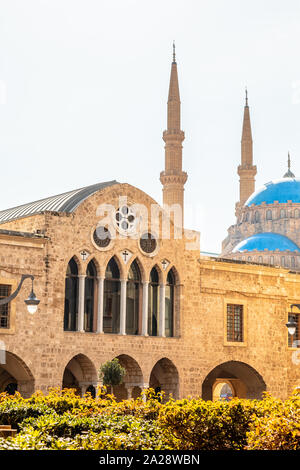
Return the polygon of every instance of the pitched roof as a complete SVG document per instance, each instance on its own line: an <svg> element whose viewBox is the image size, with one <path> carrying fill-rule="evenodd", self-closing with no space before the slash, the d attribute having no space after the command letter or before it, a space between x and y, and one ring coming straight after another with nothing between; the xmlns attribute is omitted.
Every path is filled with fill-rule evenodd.
<svg viewBox="0 0 300 470"><path fill-rule="evenodd" d="M72 213L84 200L99 190L119 183L115 180L111 181L99 183L74 190L61 194L42 199L37 201L22 205L6 210L0 211L0 223L42 213L45 211L62 212Z"/></svg>

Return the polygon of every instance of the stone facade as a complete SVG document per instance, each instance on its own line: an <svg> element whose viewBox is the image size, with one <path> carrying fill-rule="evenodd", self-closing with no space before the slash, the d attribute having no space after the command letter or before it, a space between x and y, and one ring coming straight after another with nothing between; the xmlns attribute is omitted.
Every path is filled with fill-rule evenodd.
<svg viewBox="0 0 300 470"><path fill-rule="evenodd" d="M69 209L50 210L55 198L38 205L45 208L35 213L36 204L29 205L2 218L0 233L0 286L10 286L11 293L17 288L22 274L34 275L34 290L40 301L37 312L30 316L24 302L31 287L26 280L18 296L9 303L8 310L0 308L0 391L17 389L26 397L36 390L48 391L50 387L74 387L82 394L99 386L99 368L105 362L117 357L126 370L125 382L113 390L119 399L138 396L143 388L152 387L174 397L201 396L206 399L218 398L224 387L239 397L259 398L264 390L283 398L287 397L295 386L300 386L300 371L297 358L298 348L289 346L286 325L291 304L299 302L300 276L280 267L269 267L253 263L201 256L196 233L182 229L144 192L130 185L113 182L99 189L83 188L81 199ZM104 324L108 294L108 268L113 258L119 275L115 297L117 301L117 331L109 333ZM66 328L67 296L67 279L76 279L76 320L72 328ZM109 207L115 215L115 236L100 242L95 235L100 225L107 227L106 211ZM171 159L170 164L177 176L181 174L181 149L179 162ZM173 201L183 205L183 180ZM156 311L157 330L149 330L149 316ZM136 329L128 334L128 318L135 313ZM130 281L135 290L134 305L128 296ZM143 244L141 238L145 232L153 235L155 241L148 239ZM154 267L158 278L153 288L150 282ZM132 232L127 231L135 216L138 223ZM166 150L166 163L171 157L171 142ZM92 312L91 323L86 327L87 311ZM76 273L69 271L70 259L76 267ZM157 307L149 293L156 292ZM122 206L125 200L127 208L122 219ZM133 264L137 278L131 279ZM87 286L94 286L87 298ZM88 271L92 264L96 273ZM166 221L170 232L163 226Z"/></svg>
<svg viewBox="0 0 300 470"><path fill-rule="evenodd" d="M300 277L284 269L210 258L201 257L199 251L187 249L187 239L174 239L174 235L168 240L158 238L159 250L152 256L142 252L137 238L116 238L108 250L100 250L93 245L91 235L99 220L96 214L99 204L106 203L117 206L120 196L126 195L129 201L142 204L149 208L154 201L141 191L126 184L117 184L89 197L71 215L47 213L23 219L24 227L23 235L16 235L22 224L22 220L12 221L2 225L0 284L18 285L21 273L32 273L35 277L35 293L41 301L36 315L28 314L24 301L29 287L25 284L17 298L11 302L11 328L0 330L0 339L5 344L7 361L0 366L0 389L4 389L10 382L15 382L22 393L29 394L35 389L46 391L52 386L60 387L67 382L67 369L75 378L82 393L91 385L97 386L99 368L103 362L118 356L127 371L124 387L117 391L120 397L133 396L145 386L160 387L168 393L182 397L190 395L211 398L215 384L222 379L229 381L241 396L257 397L265 389L278 396L286 397L296 385L300 385L300 369L291 359L296 350L288 348L286 323L290 304L299 302ZM65 277L69 260L75 256L79 267L79 275L84 275L88 262L93 259L97 267L97 276L104 277L107 263L114 256L117 261L122 279L127 279L130 264L136 258L142 274L142 282L147 282L153 265L158 268L161 285L165 285L168 271L173 268L176 274L176 287L173 337L142 335L142 323L137 335L102 333L98 332L64 331ZM228 342L226 335L226 308L228 304L244 305L243 342ZM129 263L125 264L120 253L125 249L133 253ZM90 254L84 262L80 254L84 250ZM169 266L164 271L162 263L166 259ZM30 226L33 232L25 233ZM35 234L38 229L43 234Z"/></svg>

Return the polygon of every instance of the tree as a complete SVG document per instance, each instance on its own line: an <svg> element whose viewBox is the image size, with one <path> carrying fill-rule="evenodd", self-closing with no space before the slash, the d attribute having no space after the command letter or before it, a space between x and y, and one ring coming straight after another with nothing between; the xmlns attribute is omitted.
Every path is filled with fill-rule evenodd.
<svg viewBox="0 0 300 470"><path fill-rule="evenodd" d="M114 359L105 363L100 367L100 371L99 375L102 380L103 384L103 385L112 387L118 385L120 385L123 381L124 377L126 373L126 368L122 367L117 358L114 358Z"/></svg>

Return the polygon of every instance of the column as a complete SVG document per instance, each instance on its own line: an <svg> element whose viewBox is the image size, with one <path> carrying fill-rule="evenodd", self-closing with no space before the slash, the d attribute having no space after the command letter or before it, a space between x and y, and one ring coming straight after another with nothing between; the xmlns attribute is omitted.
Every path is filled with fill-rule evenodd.
<svg viewBox="0 0 300 470"><path fill-rule="evenodd" d="M143 284L142 301L143 299L142 306L142 335L147 336L148 336L148 298L149 286L149 282L144 280Z"/></svg>
<svg viewBox="0 0 300 470"><path fill-rule="evenodd" d="M77 330L81 332L84 332L84 307L85 287L85 275L80 275L78 276L79 280L79 286L78 307L78 323Z"/></svg>
<svg viewBox="0 0 300 470"><path fill-rule="evenodd" d="M165 337L165 285L163 284L160 285L159 300L160 305L159 308L159 336Z"/></svg>
<svg viewBox="0 0 300 470"><path fill-rule="evenodd" d="M120 303L120 333L118 334L125 335L126 335L126 299L127 283L127 279L121 279L121 284Z"/></svg>
<svg viewBox="0 0 300 470"><path fill-rule="evenodd" d="M104 278L99 277L97 278L98 282L98 294L97 313L97 333L103 333L103 315L104 295Z"/></svg>

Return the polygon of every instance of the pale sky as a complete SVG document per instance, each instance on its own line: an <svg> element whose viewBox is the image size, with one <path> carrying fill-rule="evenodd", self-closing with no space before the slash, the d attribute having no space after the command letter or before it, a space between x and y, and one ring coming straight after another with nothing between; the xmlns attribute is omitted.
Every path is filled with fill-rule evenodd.
<svg viewBox="0 0 300 470"><path fill-rule="evenodd" d="M0 0L0 106L1 210L99 182L115 179L138 187L161 203L162 193L159 175L164 166L164 143L161 135L166 126L167 97L172 56L172 43L175 39L182 109L182 128L186 135L183 152L183 168L189 175L185 188L185 226L201 231L201 250L219 253L228 228L234 221L234 209L239 193L237 167L240 161L240 145L245 85L248 90L254 148L254 162L257 166L256 188L274 178L282 177L287 168L287 154L290 150L293 172L300 177L300 0L150 0Z"/></svg>

